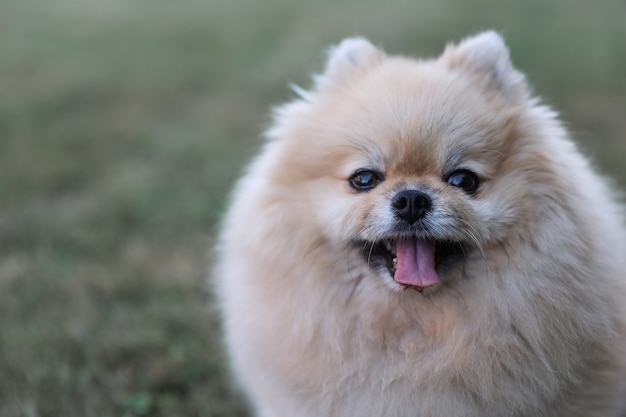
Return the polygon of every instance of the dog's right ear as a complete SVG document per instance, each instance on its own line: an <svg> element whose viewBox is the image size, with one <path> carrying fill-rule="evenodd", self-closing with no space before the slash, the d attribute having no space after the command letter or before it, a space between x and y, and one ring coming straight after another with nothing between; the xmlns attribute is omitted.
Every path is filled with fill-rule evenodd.
<svg viewBox="0 0 626 417"><path fill-rule="evenodd" d="M378 63L385 57L384 53L373 45L367 39L360 37L345 38L341 43L330 48L326 68L321 78L325 81L331 84L338 85L343 83L353 75Z"/></svg>

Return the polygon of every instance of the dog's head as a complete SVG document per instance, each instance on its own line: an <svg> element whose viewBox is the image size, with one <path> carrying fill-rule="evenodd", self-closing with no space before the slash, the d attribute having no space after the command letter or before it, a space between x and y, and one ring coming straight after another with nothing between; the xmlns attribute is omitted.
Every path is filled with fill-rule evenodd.
<svg viewBox="0 0 626 417"><path fill-rule="evenodd" d="M356 253L392 289L414 288L420 291L446 280L446 271L471 256L483 256L481 249L509 234L514 226L520 227L520 213L533 204L528 198L530 172L541 173L541 156L535 152L532 144L519 139L524 128L519 116L533 107L523 76L512 67L506 46L498 34L486 32L448 47L438 59L420 61L399 57L388 57L363 38L349 38L331 50L326 70L317 80L314 91L298 91L303 98L277 110L277 123L269 135L283 142L281 166L274 173L274 180L283 185L301 202L298 214L304 224L314 222L340 257Z"/></svg>

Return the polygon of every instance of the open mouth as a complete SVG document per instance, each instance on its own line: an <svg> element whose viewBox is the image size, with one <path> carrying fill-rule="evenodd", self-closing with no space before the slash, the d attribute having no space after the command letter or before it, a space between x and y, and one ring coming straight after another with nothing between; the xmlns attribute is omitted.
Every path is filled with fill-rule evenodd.
<svg viewBox="0 0 626 417"><path fill-rule="evenodd" d="M439 275L440 269L452 259L464 253L463 243L458 242L436 241L432 239L411 237L413 238L386 239L374 242L368 242L363 245L363 254L371 268L380 272L386 269L391 277L398 283L408 288L421 292L426 288L443 283Z"/></svg>

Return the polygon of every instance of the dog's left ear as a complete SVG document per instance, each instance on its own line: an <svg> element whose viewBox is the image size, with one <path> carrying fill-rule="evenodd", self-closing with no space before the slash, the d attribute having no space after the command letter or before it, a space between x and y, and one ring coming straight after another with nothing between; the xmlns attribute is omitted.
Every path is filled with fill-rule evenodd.
<svg viewBox="0 0 626 417"><path fill-rule="evenodd" d="M370 43L367 39L360 37L347 38L337 45L330 48L328 55L328 59L324 73L322 78L331 84L338 85L343 83L355 74L373 66L380 62L385 56L383 52Z"/></svg>
<svg viewBox="0 0 626 417"><path fill-rule="evenodd" d="M480 75L489 77L493 85L508 98L515 102L525 99L528 94L524 76L513 67L509 55L509 51L502 37L494 31L486 31L465 39L457 45L448 45L440 59L451 68L468 70Z"/></svg>

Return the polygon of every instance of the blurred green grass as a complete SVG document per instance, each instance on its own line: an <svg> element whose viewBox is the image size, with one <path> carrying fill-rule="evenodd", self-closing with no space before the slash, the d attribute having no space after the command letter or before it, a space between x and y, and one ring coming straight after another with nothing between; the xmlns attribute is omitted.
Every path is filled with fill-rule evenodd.
<svg viewBox="0 0 626 417"><path fill-rule="evenodd" d="M465 2L426 0L292 2L285 0L219 2L215 0L149 1L10 0L0 3L0 394L0 416L66 416L246 416L245 405L230 383L220 342L218 321L205 286L214 234L231 185L244 164L259 147L261 131L268 125L270 105L289 99L288 82L308 86L311 73L322 68L323 50L343 37L362 33L394 54L436 55L446 42L486 28L498 29L506 35L516 65L527 73L537 92L560 111L578 140L605 173L616 177L619 191L626 185L626 77L626 4L622 1L516 1L476 0Z"/></svg>

